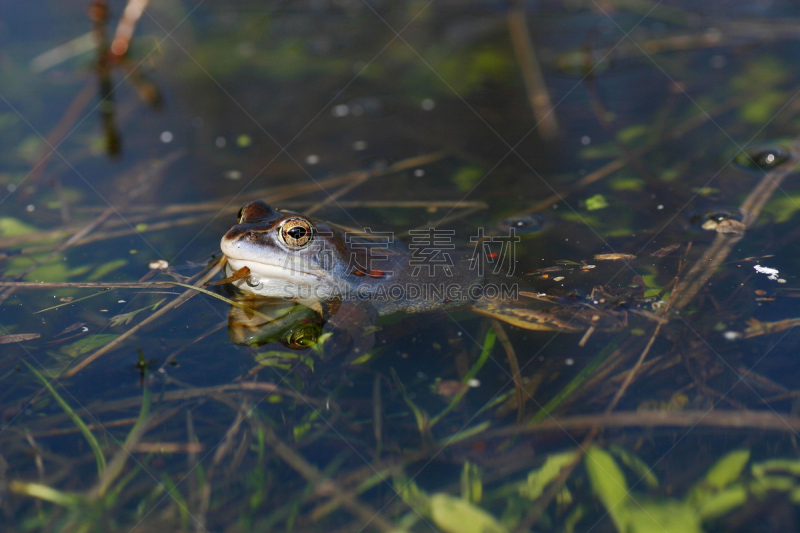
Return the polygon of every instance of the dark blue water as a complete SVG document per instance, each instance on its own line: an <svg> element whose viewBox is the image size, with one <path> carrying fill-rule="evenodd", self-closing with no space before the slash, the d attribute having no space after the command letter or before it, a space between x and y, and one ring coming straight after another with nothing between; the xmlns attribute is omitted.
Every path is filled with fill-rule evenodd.
<svg viewBox="0 0 800 533"><path fill-rule="evenodd" d="M535 527L527 475L558 454L576 449L593 427L607 426L591 439L600 450L610 450L625 482L604 471L665 531L690 531L664 517L685 515L705 531L788 531L796 528L795 473L797 342L790 319L796 318L797 155L797 8L793 3L524 3L529 48L537 57L559 133L549 136L532 110L523 75L533 69L509 37L510 6L500 3L217 2L151 2L138 23L127 57L109 66L110 99L100 101L100 77L87 1L4 4L0 34L0 274L5 282L92 283L188 281L219 255L219 241L243 204L259 199L344 226L387 231L408 242L408 229L450 230L458 250L474 250L470 237L519 230L512 278L524 291L547 293L571 316L586 308L628 319L624 326L574 334L501 326L466 309L337 324L312 317L270 331L261 346L234 345L228 332L229 304L202 293L138 327L185 290L182 286L14 288L0 300L0 508L8 531L359 531L363 530L464 531L486 519L485 531L609 531L650 525L606 511L608 492L583 460L565 482L572 498L547 504ZM717 483L703 498L736 489L743 498L717 514L704 512L697 487ZM459 499L448 513L445 493L457 498L461 473L477 465L483 496ZM747 223L746 232L725 237L703 224L723 212ZM724 481L709 482L704 476L727 452L749 450L745 463L722 467ZM119 453L122 466L101 490L93 439L108 464ZM779 165L745 155L754 147L779 148L788 158ZM148 430L131 432L146 390L151 402ZM112 1L105 36L111 40L125 5ZM634 453L659 479L649 487L628 456ZM368 357L354 350L364 329L375 335ZM747 201L760 184L781 181L762 201ZM647 353L619 401L612 400L645 349ZM714 244L722 245L711 268L697 262ZM149 277L151 261L165 260L172 270ZM94 359L96 352L136 326L133 333ZM769 477L762 467L769 459L785 459ZM612 261L594 257L611 252L636 256ZM522 410L511 374L518 366ZM408 492L415 484L427 492L416 501ZM601 424L596 417L612 405L612 415ZM312 338L317 348L291 349ZM778 270L772 280L754 266Z"/></svg>

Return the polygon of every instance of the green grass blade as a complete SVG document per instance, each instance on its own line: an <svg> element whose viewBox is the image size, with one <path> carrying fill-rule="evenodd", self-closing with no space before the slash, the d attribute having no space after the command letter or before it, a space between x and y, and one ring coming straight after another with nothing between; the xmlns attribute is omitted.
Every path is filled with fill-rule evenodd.
<svg viewBox="0 0 800 533"><path fill-rule="evenodd" d="M265 314L261 313L238 302L203 288L192 285L175 282L169 282L174 285L197 291L220 300L241 309L267 320L272 321L276 320L276 317L271 317Z"/></svg>
<svg viewBox="0 0 800 533"><path fill-rule="evenodd" d="M78 415L66 401L60 396L52 385L46 378L27 362L23 361L25 364L50 393L78 428L90 446L95 456L99 475L101 476L106 467L106 460L98 442L86 425Z"/></svg>
<svg viewBox="0 0 800 533"><path fill-rule="evenodd" d="M411 400L406 391L404 385L397 374L393 367L390 370L393 378L404 401L411 410L415 417L420 434L424 437L428 430L428 415Z"/></svg>
<svg viewBox="0 0 800 533"><path fill-rule="evenodd" d="M85 503L84 499L81 495L73 493L61 491L45 485L37 483L31 483L14 480L9 482L8 488L11 492L25 495L33 497L72 509L78 508L81 504Z"/></svg>
<svg viewBox="0 0 800 533"><path fill-rule="evenodd" d="M492 327L487 332L484 341L482 351L477 361L462 379L462 383L467 383L476 376L479 371L488 359L494 346L496 338L496 333ZM432 427L454 408L460 403L466 393L466 390L455 395L449 404L438 414L431 419L427 429Z"/></svg>
<svg viewBox="0 0 800 533"><path fill-rule="evenodd" d="M621 343L623 339L623 335L618 335L602 350L560 391L537 412L529 421L539 422L549 417L554 410L585 383L594 373L599 367L617 348Z"/></svg>
<svg viewBox="0 0 800 533"><path fill-rule="evenodd" d="M90 498L104 498L116 479L121 473L131 454L130 450L140 441L147 429L149 411L150 407L150 391L145 387L143 393L143 398L138 419L127 436L125 441L122 445L121 449L116 452L94 488L90 492ZM111 497L115 497L114 493Z"/></svg>

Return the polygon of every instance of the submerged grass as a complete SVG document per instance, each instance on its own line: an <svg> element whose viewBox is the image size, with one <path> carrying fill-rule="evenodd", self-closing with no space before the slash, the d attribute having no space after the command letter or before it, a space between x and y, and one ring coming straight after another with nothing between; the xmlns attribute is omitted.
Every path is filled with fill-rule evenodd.
<svg viewBox="0 0 800 533"><path fill-rule="evenodd" d="M58 393L53 386L51 381L46 378L31 365L27 361L23 361L27 367L42 384L61 407L82 434L91 448L94 455L97 467L98 475L102 475L106 468L106 460L103 451L95 437L80 417L69 404Z"/></svg>

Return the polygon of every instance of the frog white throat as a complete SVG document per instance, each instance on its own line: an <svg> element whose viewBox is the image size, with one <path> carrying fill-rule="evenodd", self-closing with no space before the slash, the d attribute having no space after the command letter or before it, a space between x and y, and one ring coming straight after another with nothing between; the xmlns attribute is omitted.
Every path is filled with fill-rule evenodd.
<svg viewBox="0 0 800 533"><path fill-rule="evenodd" d="M228 261L226 267L226 275L230 276L235 272L246 266L250 269L250 275L231 284L243 291L266 297L284 298L296 301L313 301L328 300L337 296L338 287L332 287L327 281L327 277L321 272L317 273L291 268L281 265L274 265L247 260L237 259L228 255Z"/></svg>

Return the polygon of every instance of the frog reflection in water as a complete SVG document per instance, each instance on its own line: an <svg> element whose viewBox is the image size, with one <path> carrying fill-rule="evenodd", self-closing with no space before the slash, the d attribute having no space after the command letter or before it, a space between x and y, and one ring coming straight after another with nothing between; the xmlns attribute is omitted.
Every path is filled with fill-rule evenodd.
<svg viewBox="0 0 800 533"><path fill-rule="evenodd" d="M248 295L288 299L312 309L336 327L347 330L353 338L363 336L363 330L370 330L376 317L397 313L417 313L468 309L527 329L581 331L594 326L615 328L625 319L607 311L601 312L581 302L568 307L555 298L524 292L524 301L483 297L484 281L470 265L470 256L460 257L453 253L447 264L437 264L435 268L420 268L419 261L414 261L410 250L401 243L368 231L356 234L334 224L316 220L292 212L275 210L260 200L244 206L240 211L238 221L221 239L221 249L227 260L226 270L231 284Z"/></svg>

